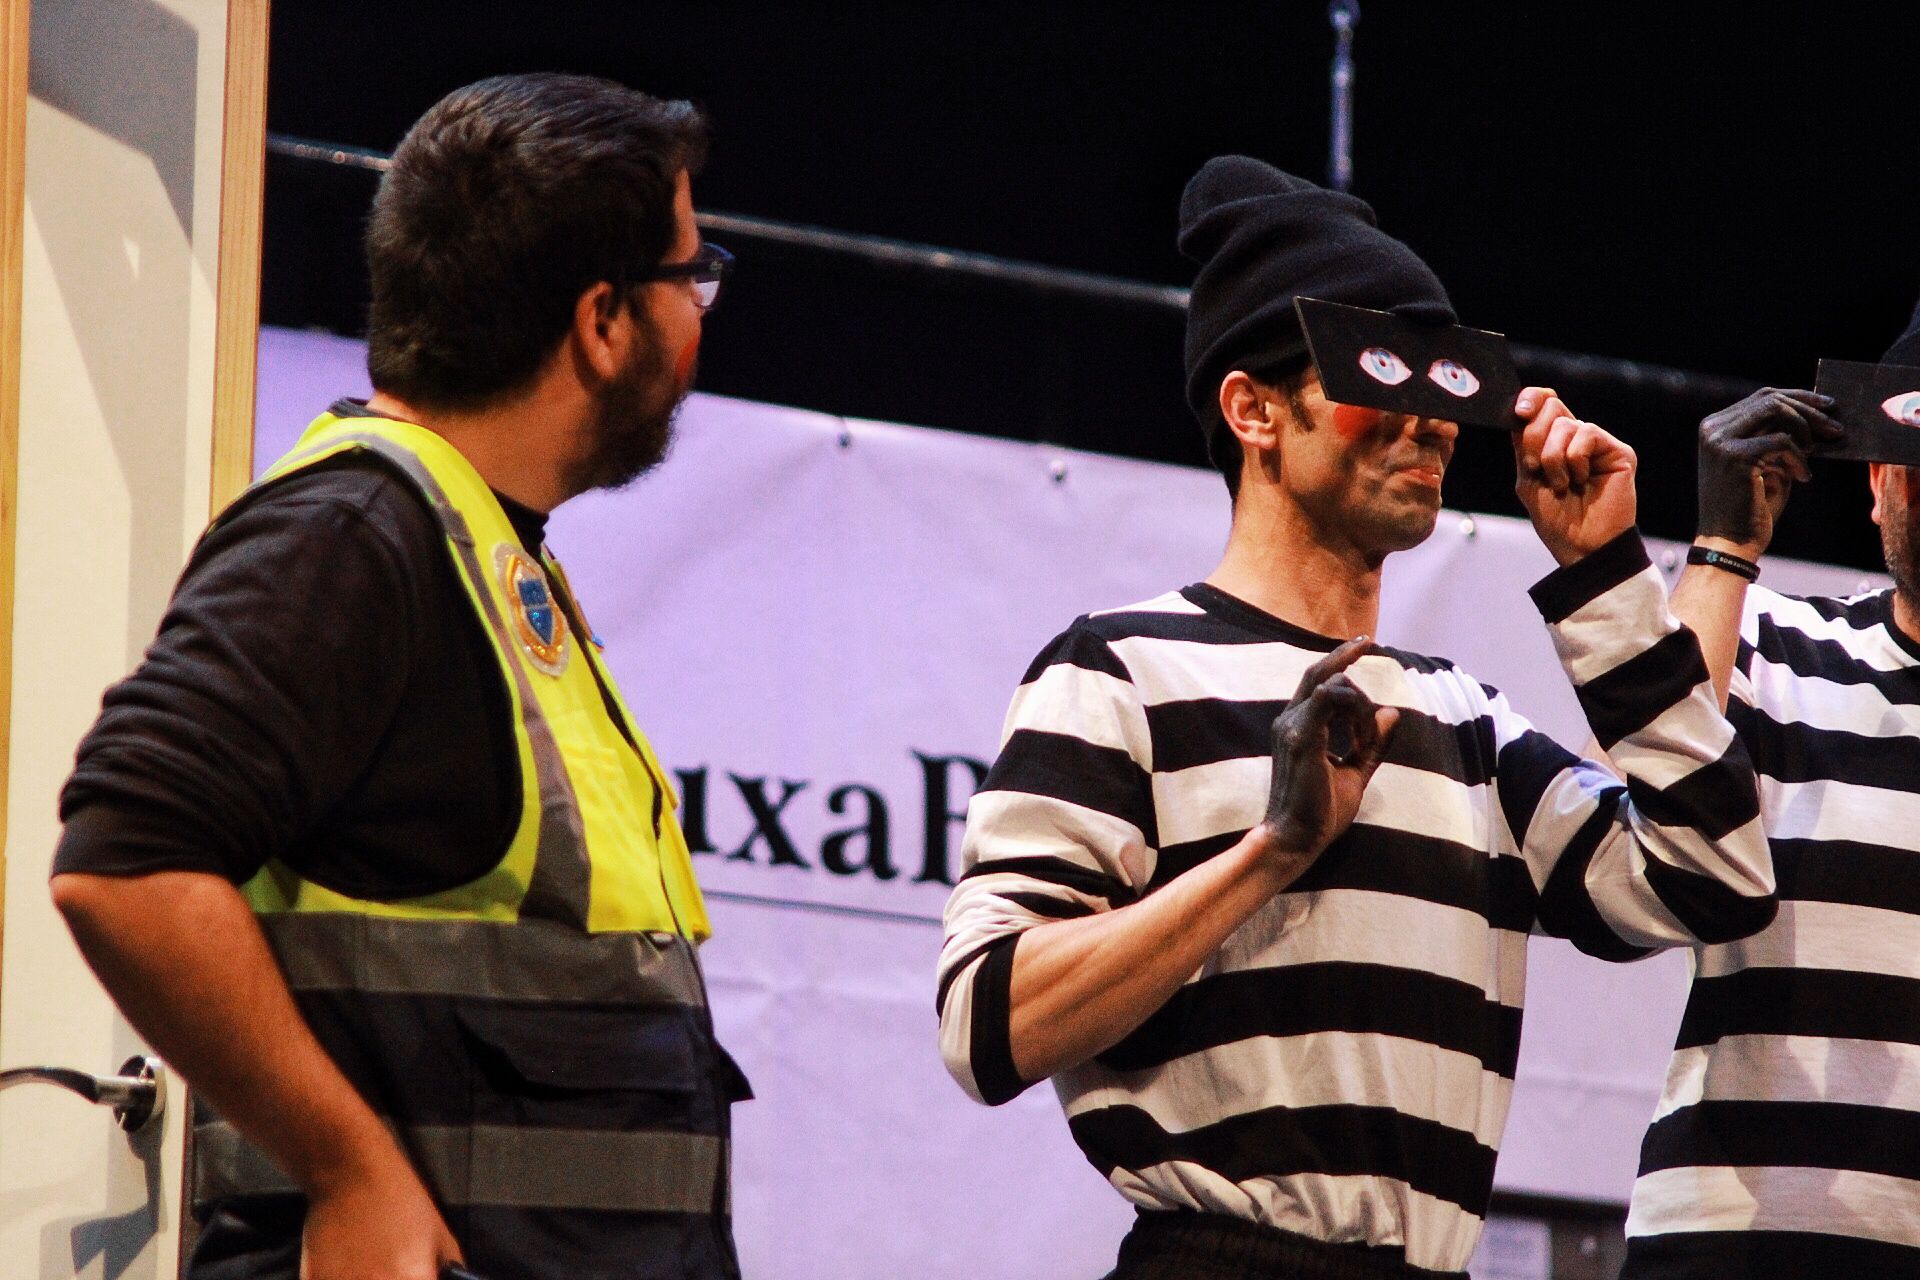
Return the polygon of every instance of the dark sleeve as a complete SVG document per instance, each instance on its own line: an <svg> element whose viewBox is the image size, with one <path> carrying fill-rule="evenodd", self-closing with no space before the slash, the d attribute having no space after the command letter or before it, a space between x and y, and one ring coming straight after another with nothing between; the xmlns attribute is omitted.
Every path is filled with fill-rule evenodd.
<svg viewBox="0 0 1920 1280"><path fill-rule="evenodd" d="M363 465L328 468L295 476L252 500L202 541L177 587L158 634L135 673L106 692L101 715L79 747L76 768L60 796L64 828L53 871L129 875L172 869L211 872L240 883L319 820L363 771L391 721L408 677L409 638L418 617L421 584L403 545L411 532L424 538L428 518L418 502L403 502L397 479Z"/></svg>

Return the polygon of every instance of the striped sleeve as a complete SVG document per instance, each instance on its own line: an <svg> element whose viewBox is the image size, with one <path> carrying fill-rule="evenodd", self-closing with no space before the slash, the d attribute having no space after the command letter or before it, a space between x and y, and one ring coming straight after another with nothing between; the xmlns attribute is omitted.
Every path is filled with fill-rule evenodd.
<svg viewBox="0 0 1920 1280"><path fill-rule="evenodd" d="M1627 780L1624 787L1597 765L1579 759L1527 725L1497 694L1493 698L1501 808L1539 892L1535 927L1605 959L1630 959L1664 946L1725 942L1750 935L1770 923L1776 909L1774 874L1760 815L1756 775L1747 752L1720 711L1696 638L1669 611L1664 584L1633 530L1591 555L1544 578L1532 591L1595 736Z"/></svg>
<svg viewBox="0 0 1920 1280"><path fill-rule="evenodd" d="M1016 692L1006 720L999 757L970 804L962 854L963 872L947 904L937 992L942 1056L957 1082L975 1099L996 1106L1028 1087L1013 1067L1009 1039L1010 989L1014 949L1021 933L1037 925L1100 913L1135 900L1151 876L1156 838L1150 774L1150 738L1142 704L1123 663L1105 641L1078 623L1041 652Z"/></svg>

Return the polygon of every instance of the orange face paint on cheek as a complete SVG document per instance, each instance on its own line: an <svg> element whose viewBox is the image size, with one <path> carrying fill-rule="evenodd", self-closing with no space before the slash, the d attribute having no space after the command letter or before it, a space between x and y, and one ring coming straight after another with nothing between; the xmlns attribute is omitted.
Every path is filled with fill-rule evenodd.
<svg viewBox="0 0 1920 1280"><path fill-rule="evenodd" d="M1378 428L1384 415L1380 410L1344 404L1335 404L1332 419L1335 430L1348 442L1354 442Z"/></svg>
<svg viewBox="0 0 1920 1280"><path fill-rule="evenodd" d="M696 334L682 349L676 360L675 374L678 385L684 388L690 386L700 344L700 337Z"/></svg>

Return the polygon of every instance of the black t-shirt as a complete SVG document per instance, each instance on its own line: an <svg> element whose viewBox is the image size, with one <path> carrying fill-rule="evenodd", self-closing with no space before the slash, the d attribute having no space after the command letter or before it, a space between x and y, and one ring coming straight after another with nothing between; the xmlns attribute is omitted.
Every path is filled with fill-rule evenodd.
<svg viewBox="0 0 1920 1280"><path fill-rule="evenodd" d="M454 566L437 521L410 482L372 455L356 453L313 467L249 498L198 547L181 578L157 637L135 673L109 690L60 800L65 827L53 870L128 875L164 870L203 870L243 883L274 855L325 887L368 899L409 897L466 884L498 863L519 823L521 783L505 676ZM536 554L544 534L545 516L501 498L522 544ZM344 401L334 413L365 412Z"/></svg>

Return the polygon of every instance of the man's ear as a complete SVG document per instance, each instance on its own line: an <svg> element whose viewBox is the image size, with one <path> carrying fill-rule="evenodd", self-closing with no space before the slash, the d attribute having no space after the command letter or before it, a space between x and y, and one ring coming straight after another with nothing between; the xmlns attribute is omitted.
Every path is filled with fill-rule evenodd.
<svg viewBox="0 0 1920 1280"><path fill-rule="evenodd" d="M571 337L581 357L600 378L610 380L618 374L624 362L624 344L628 336L623 329L632 323L622 292L609 282L600 281L584 291L575 302Z"/></svg>
<svg viewBox="0 0 1920 1280"><path fill-rule="evenodd" d="M1224 420L1236 438L1245 444L1263 451L1278 447L1282 417L1269 392L1244 371L1235 369L1223 379L1219 393L1219 407Z"/></svg>
<svg viewBox="0 0 1920 1280"><path fill-rule="evenodd" d="M1873 498L1871 518L1876 525L1882 524L1882 506L1884 490L1889 478L1890 464L1872 461L1869 465L1869 483Z"/></svg>

